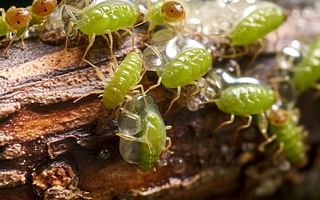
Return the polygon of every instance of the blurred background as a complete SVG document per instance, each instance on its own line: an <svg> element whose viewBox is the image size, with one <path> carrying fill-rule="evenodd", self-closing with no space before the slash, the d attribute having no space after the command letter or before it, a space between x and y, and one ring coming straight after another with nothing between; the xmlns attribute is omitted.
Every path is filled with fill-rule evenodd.
<svg viewBox="0 0 320 200"><path fill-rule="evenodd" d="M0 3L0 8L8 9L11 6L15 5L17 7L25 7L29 5L31 5L32 1L33 0L22 0L24 1L18 0L1 0Z"/></svg>

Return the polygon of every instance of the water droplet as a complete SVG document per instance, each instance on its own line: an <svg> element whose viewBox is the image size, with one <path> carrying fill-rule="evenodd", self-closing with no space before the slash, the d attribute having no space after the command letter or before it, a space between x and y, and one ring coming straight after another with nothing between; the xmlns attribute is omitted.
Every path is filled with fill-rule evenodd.
<svg viewBox="0 0 320 200"><path fill-rule="evenodd" d="M126 111L122 111L118 119L118 124L120 132L123 133L130 135L134 135L140 132L142 128L141 123L141 118L137 115Z"/></svg>
<svg viewBox="0 0 320 200"><path fill-rule="evenodd" d="M282 69L289 69L296 65L301 61L302 57L301 49L300 44L299 42L295 40L290 45L283 48L279 55L278 59L279 67Z"/></svg>
<svg viewBox="0 0 320 200"><path fill-rule="evenodd" d="M290 162L289 162L286 160L282 160L278 166L280 170L285 172L290 170L291 169L291 165Z"/></svg>
<svg viewBox="0 0 320 200"><path fill-rule="evenodd" d="M174 172L177 173L183 173L185 171L186 167L186 165L184 159L178 157L174 157L170 159L170 163L173 168Z"/></svg>
<svg viewBox="0 0 320 200"><path fill-rule="evenodd" d="M224 145L222 146L221 146L220 150L222 154L228 155L226 154L228 154L230 150L228 146Z"/></svg>
<svg viewBox="0 0 320 200"><path fill-rule="evenodd" d="M23 160L19 162L19 165L22 166L26 165L27 161L25 160Z"/></svg>
<svg viewBox="0 0 320 200"><path fill-rule="evenodd" d="M287 107L292 107L295 103L297 99L298 93L297 95L297 91L292 82L285 80L283 81L279 81L278 84L277 90L280 98L279 99L281 105Z"/></svg>
<svg viewBox="0 0 320 200"><path fill-rule="evenodd" d="M243 151L253 151L255 149L256 145L255 143L250 142L246 142L241 145Z"/></svg>
<svg viewBox="0 0 320 200"><path fill-rule="evenodd" d="M188 102L187 107L190 111L195 111L199 110L201 102L201 101L198 97L194 97Z"/></svg>
<svg viewBox="0 0 320 200"><path fill-rule="evenodd" d="M210 71L205 77L205 81L203 81L202 85L204 85L202 89L201 90L201 95L203 99L203 101L208 102L209 102L217 98L219 95L221 91L222 87L221 79L214 71Z"/></svg>
<svg viewBox="0 0 320 200"><path fill-rule="evenodd" d="M100 153L99 151L98 157L103 160L108 160L110 158L111 154L109 150L105 148L105 149L100 150Z"/></svg>
<svg viewBox="0 0 320 200"><path fill-rule="evenodd" d="M144 63L145 66L148 71L159 71L165 67L165 60L163 56L162 57L162 52L159 51L156 47L152 46L149 47L148 47L143 51L143 55Z"/></svg>
<svg viewBox="0 0 320 200"><path fill-rule="evenodd" d="M163 29L161 30L160 30L153 34L152 38L151 43L154 44L162 42L166 42L171 40L177 36L177 33L174 31L170 29Z"/></svg>

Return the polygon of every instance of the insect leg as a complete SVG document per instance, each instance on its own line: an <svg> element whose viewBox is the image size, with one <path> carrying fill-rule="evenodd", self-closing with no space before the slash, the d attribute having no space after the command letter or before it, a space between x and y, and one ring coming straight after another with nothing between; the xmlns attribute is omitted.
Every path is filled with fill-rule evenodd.
<svg viewBox="0 0 320 200"><path fill-rule="evenodd" d="M121 111L125 113L130 117L136 120L139 120L140 122L141 119L139 115L135 114L128 110L124 108L120 108Z"/></svg>
<svg viewBox="0 0 320 200"><path fill-rule="evenodd" d="M283 152L284 148L284 144L282 141L279 145L279 147L277 151L275 153L273 157L276 158L277 157Z"/></svg>
<svg viewBox="0 0 320 200"><path fill-rule="evenodd" d="M229 120L222 123L214 130L216 131L222 128L227 125L232 124L234 122L235 116L236 115L232 114L231 113L230 118Z"/></svg>
<svg viewBox="0 0 320 200"><path fill-rule="evenodd" d="M111 74L112 75L114 71L114 67L113 69L114 65L116 68L118 65L117 60L114 55L113 52L113 44L112 35L110 32L111 36L111 41L110 39L110 38L109 38L104 35L102 35L103 37L107 42L110 49L111 56L113 60L113 65L111 64L109 64L109 74ZM108 34L109 36L109 33Z"/></svg>
<svg viewBox="0 0 320 200"><path fill-rule="evenodd" d="M265 150L265 146L271 143L275 140L276 140L277 136L276 138L276 135L272 135L272 136L266 139L266 141L264 141L264 142L260 144L258 148L260 152L264 152Z"/></svg>
<svg viewBox="0 0 320 200"><path fill-rule="evenodd" d="M155 28L155 25L152 23L150 23L147 30L147 41L150 42L151 41L151 37L152 33Z"/></svg>
<svg viewBox="0 0 320 200"><path fill-rule="evenodd" d="M143 85L141 84L139 84L135 86L134 85L133 90L138 89L140 89L143 96L145 96L146 95L144 89Z"/></svg>
<svg viewBox="0 0 320 200"><path fill-rule="evenodd" d="M126 32L120 34L119 32L114 32L114 35L119 39L116 40L117 42L118 47L121 43L121 40L124 36L124 34L128 33ZM108 43L109 45L109 41L108 39Z"/></svg>
<svg viewBox="0 0 320 200"><path fill-rule="evenodd" d="M25 47L24 38L26 33L28 29L28 26L27 26L21 35L21 46L23 50Z"/></svg>
<svg viewBox="0 0 320 200"><path fill-rule="evenodd" d="M198 86L197 82L194 81L190 84L195 86L195 91L194 91L189 95L192 97L193 97L199 93L201 91L199 86Z"/></svg>
<svg viewBox="0 0 320 200"><path fill-rule="evenodd" d="M134 142L138 142L145 143L145 139L142 137L136 137L122 133L118 132L117 131L116 135L123 139Z"/></svg>
<svg viewBox="0 0 320 200"><path fill-rule="evenodd" d="M162 79L160 76L156 84L149 87L145 92L146 93L150 92L151 90L160 86L161 84Z"/></svg>
<svg viewBox="0 0 320 200"><path fill-rule="evenodd" d="M258 120L257 121L258 127L261 133L265 138L266 139L268 139L267 131L268 127L268 120L266 115L264 112L262 113L257 116Z"/></svg>
<svg viewBox="0 0 320 200"><path fill-rule="evenodd" d="M172 100L169 105L169 106L166 111L165 114L166 115L170 110L174 103L180 98L181 92L181 87L178 87L177 90L177 94L175 98L173 99Z"/></svg>
<svg viewBox="0 0 320 200"><path fill-rule="evenodd" d="M113 49L113 37L111 32L108 33L109 43L109 47L111 56L115 64L116 67L117 65L117 60L114 54Z"/></svg>
<svg viewBox="0 0 320 200"><path fill-rule="evenodd" d="M233 54L229 55L228 54L220 56L225 59L231 59L241 57L247 54L248 54L249 50L248 51L248 47L245 47L244 51L242 52L237 52L236 47L235 48L232 44L230 47L231 49L232 53Z"/></svg>
<svg viewBox="0 0 320 200"><path fill-rule="evenodd" d="M146 15L144 15L144 19L140 22L134 25L134 27L140 26L141 25L147 22L149 19L146 18ZM147 0L147 12L150 12L152 9L152 4L151 0ZM135 0L135 3L138 9L139 13L141 13L141 11L139 5L142 3L141 0Z"/></svg>
<svg viewBox="0 0 320 200"><path fill-rule="evenodd" d="M128 33L131 37L131 47L133 51L135 48L135 43L134 36L133 32L129 29L122 29L126 32L124 33Z"/></svg>
<svg viewBox="0 0 320 200"><path fill-rule="evenodd" d="M94 68L97 74L97 75L101 81L103 81L106 85L107 81L101 69L89 61L85 59L83 61L85 62Z"/></svg>
<svg viewBox="0 0 320 200"><path fill-rule="evenodd" d="M237 128L232 140L233 145L235 143L240 131L249 127L250 127L250 126L252 122L252 116L250 116L252 115L248 116L248 120L247 123Z"/></svg>
<svg viewBox="0 0 320 200"><path fill-rule="evenodd" d="M250 126L252 122L252 117L250 114L248 117L247 123L237 128L236 133L240 132L242 129L246 129L246 128L250 127Z"/></svg>
<svg viewBox="0 0 320 200"><path fill-rule="evenodd" d="M93 94L100 94L104 92L103 90L96 90L92 91L86 94L81 96L72 102L75 103L79 101L84 98Z"/></svg>
<svg viewBox="0 0 320 200"><path fill-rule="evenodd" d="M13 42L16 38L17 34L17 32L14 32L14 34L12 38L11 38L9 43L5 49L4 52L6 57L8 57L8 51Z"/></svg>
<svg viewBox="0 0 320 200"><path fill-rule="evenodd" d="M74 22L78 21L75 15L75 14L79 14L81 13L81 9L75 7L70 5L66 5L63 0L57 5L62 5L62 10L65 10L70 17L70 20L68 21L66 33L65 51L66 51L69 40L69 38L72 34L74 36L77 32L74 28ZM71 32L74 31L74 33Z"/></svg>
<svg viewBox="0 0 320 200"><path fill-rule="evenodd" d="M80 64L83 62L89 50L92 46L95 40L95 34L91 34L93 35L89 35L89 43L87 47L83 56Z"/></svg>
<svg viewBox="0 0 320 200"><path fill-rule="evenodd" d="M123 112L121 113L125 113L127 117L130 117L128 118L132 119L138 123L136 124L139 124L138 128L139 127L141 127L141 117L139 115L135 114L128 110L124 108L120 108L120 110Z"/></svg>
<svg viewBox="0 0 320 200"><path fill-rule="evenodd" d="M69 21L67 26L66 41L65 42L64 51L66 51L68 47L69 38L72 31L73 25L73 23Z"/></svg>
<svg viewBox="0 0 320 200"><path fill-rule="evenodd" d="M171 138L170 137L166 137L166 145L164 150L166 151L171 147L172 143Z"/></svg>
<svg viewBox="0 0 320 200"><path fill-rule="evenodd" d="M143 96L144 97L146 96L146 94L144 90L144 88L142 84L140 84L136 85L133 89L138 89L139 88L140 89ZM146 105L148 105L145 98L144 99L144 101Z"/></svg>
<svg viewBox="0 0 320 200"><path fill-rule="evenodd" d="M252 65L256 60L258 56L262 53L265 48L265 43L263 41L259 41L259 47L257 51L254 52L256 52L252 58L249 64L249 66L253 66Z"/></svg>

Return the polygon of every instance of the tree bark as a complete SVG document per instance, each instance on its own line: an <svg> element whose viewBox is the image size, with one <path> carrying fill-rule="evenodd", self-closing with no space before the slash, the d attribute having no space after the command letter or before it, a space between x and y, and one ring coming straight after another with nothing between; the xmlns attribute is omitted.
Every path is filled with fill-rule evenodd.
<svg viewBox="0 0 320 200"><path fill-rule="evenodd" d="M159 164L153 171L143 172L133 165L126 163L121 157L118 150L119 140L113 133L117 128L115 121L117 112L110 112L103 109L100 98L93 95L73 104L74 100L94 90L103 89L104 83L98 78L94 69L86 64L80 64L85 45L76 45L65 52L62 44L52 45L42 42L36 38L31 38L26 41L26 47L23 51L16 42L9 51L9 58L0 57L0 199L50 199L52 195L60 194L61 199L84 199L90 197L97 200L114 199L201 199L217 197L227 199L237 197L250 198L275 194L282 196L283 186L298 187L307 182L317 165L318 145L319 137L313 134L320 130L317 120L320 116L314 108L319 108L319 99L304 98L309 95L315 96L314 90L301 97L299 105L302 111L302 121L311 133L307 140L310 144L309 163L306 169L300 171L294 168L288 172L281 169L281 164L273 161L273 152L260 153L256 147L263 140L255 126L242 131L234 141L235 131L239 125L246 123L246 119L237 118L233 125L217 130L218 126L230 117L211 104L196 112L191 112L186 109L185 102L186 97L182 97L165 118L166 124L174 127L167 133L172 139L171 150L162 154ZM254 66L241 69L243 74L257 77L267 81L275 65L274 52L288 41L297 37L297 25L293 17L289 17L288 21L279 31L279 42L274 50L274 37L269 36L268 48L259 58ZM100 66L108 79L107 66L111 60L104 40L98 39L88 56L90 61ZM151 92L163 113L174 94L160 86ZM131 49L130 38L122 38L114 51L120 61ZM306 26L314 28L305 30L304 34L311 36L320 33L320 28L311 26L320 20L320 14L311 19L305 19ZM146 38L144 31L135 32L135 47L143 49ZM156 75L148 72L142 83L147 87L156 81ZM58 180L62 188L52 187ZM248 58L241 59L245 64Z"/></svg>

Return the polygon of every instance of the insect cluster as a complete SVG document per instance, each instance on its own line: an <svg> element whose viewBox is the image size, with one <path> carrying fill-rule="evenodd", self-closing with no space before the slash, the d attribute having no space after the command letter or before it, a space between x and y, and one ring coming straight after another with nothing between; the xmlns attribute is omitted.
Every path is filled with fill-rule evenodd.
<svg viewBox="0 0 320 200"><path fill-rule="evenodd" d="M183 93L188 109L192 112L202 109L207 104L215 104L219 110L230 115L230 120L220 124L219 129L234 122L236 116L248 118L247 123L239 127L236 132L254 125L258 127L266 140L259 145L259 150L263 152L271 142L275 141L280 149L273 155L285 158L294 165L302 165L306 163L306 150L303 141L303 128L299 126L299 117L295 104L297 95L314 86L320 78L320 38L315 39L310 46L294 41L277 54L278 68L276 75L267 83L252 77L240 76L240 63L234 60L245 54L249 55L254 51L253 61L264 48L263 39L267 34L274 31L286 21L287 15L285 10L273 3L262 1L210 1L205 5L223 10L225 15L232 15L215 19L210 14L200 15L202 7L190 8L194 1L163 0L152 2L117 0L108 1L88 0L79 1L65 0L58 5L56 0L34 0L32 5L27 8L12 7L6 11L1 10L0 27L0 34L9 40L5 53L16 38L23 39L30 27L37 26L41 29L47 18L55 9L61 9L66 38L66 45L77 36L87 36L88 44L83 56L82 61L94 67L98 75L105 83L104 90L91 92L90 94L101 94L104 108L117 113L118 131L114 134L120 137L119 151L124 160L137 165L143 170L152 170L160 159L161 153L170 148L171 141L166 132L167 128L155 100L150 94L153 89L161 85L165 88L176 90L176 96L167 107L165 114L174 108L174 104ZM85 59L97 36L104 37L113 61L109 68L110 79L106 79L99 68ZM128 33L132 39L132 50L119 64L113 53L113 36ZM148 43L143 51L134 47L134 30L139 26L147 26ZM158 77L157 83L147 88L140 82L146 73L155 73ZM207 44L203 38L222 41L222 45L212 48L212 44ZM283 85L290 86L296 95L288 97ZM232 64L234 71L230 70L225 63ZM221 27L216 26L223 20Z"/></svg>

